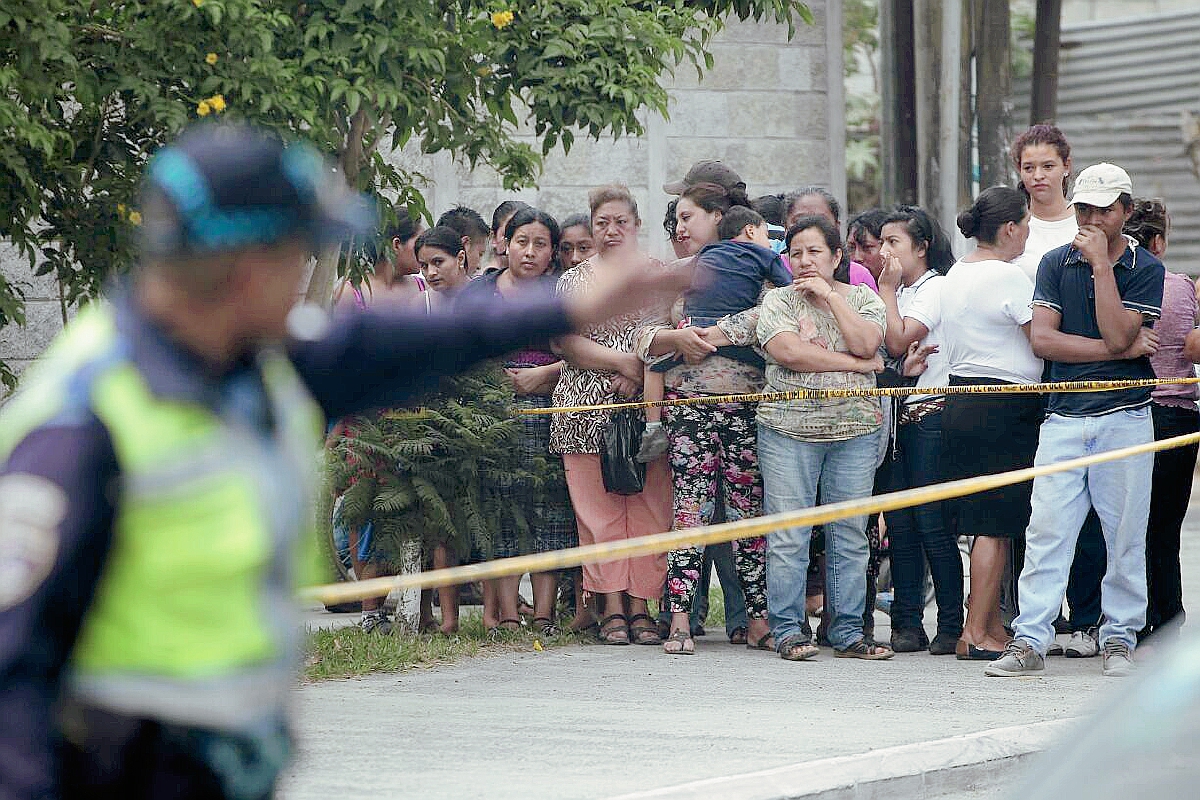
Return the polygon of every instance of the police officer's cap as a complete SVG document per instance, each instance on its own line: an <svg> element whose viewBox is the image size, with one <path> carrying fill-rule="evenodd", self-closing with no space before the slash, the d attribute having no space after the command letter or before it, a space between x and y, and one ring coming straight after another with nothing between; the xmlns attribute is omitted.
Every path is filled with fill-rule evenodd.
<svg viewBox="0 0 1200 800"><path fill-rule="evenodd" d="M151 257L201 256L256 245L267 245L296 237L306 238L316 247L358 235L371 235L376 223L375 207L366 197L347 188L342 176L308 144L286 143L272 134L242 124L198 124L155 155L148 166L143 192L143 248Z"/></svg>

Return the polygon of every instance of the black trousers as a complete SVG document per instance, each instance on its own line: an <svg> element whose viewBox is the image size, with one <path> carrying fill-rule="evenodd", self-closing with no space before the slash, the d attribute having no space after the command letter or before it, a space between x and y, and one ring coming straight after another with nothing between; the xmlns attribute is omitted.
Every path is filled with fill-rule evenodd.
<svg viewBox="0 0 1200 800"><path fill-rule="evenodd" d="M1189 504L1198 449L1197 443L1157 452L1154 460L1151 504L1147 529L1147 570L1149 599L1146 628L1142 634L1148 634L1169 623L1183 624L1184 618L1180 566L1180 532ZM1159 440L1200 431L1200 411L1156 404L1152 408L1155 438Z"/></svg>

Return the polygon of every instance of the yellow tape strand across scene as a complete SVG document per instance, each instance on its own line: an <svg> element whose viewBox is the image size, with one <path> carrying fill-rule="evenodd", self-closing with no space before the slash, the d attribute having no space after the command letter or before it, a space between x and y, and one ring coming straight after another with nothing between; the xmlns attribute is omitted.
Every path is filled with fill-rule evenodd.
<svg viewBox="0 0 1200 800"><path fill-rule="evenodd" d="M558 569L622 558L660 553L691 545L706 545L763 535L787 527L822 524L849 517L895 510L958 497L1092 465L1200 442L1200 433L1185 435L1041 466L959 480L860 499L727 523L572 548L426 572L305 588L301 592L302 600L333 604L380 596L394 589L424 589Z"/></svg>
<svg viewBox="0 0 1200 800"><path fill-rule="evenodd" d="M513 415L539 415L593 411L609 411L681 405L702 405L741 402L779 402L796 400L862 397L897 397L913 395L1009 394L1113 391L1134 388L1145 388L1169 384L1200 384L1200 378L1186 378L1110 380L1106 381L1082 381L1024 384L993 384L934 387L876 387L856 389L802 389L778 392L722 395L708 395L653 401L634 401L603 404L559 407L512 409Z"/></svg>

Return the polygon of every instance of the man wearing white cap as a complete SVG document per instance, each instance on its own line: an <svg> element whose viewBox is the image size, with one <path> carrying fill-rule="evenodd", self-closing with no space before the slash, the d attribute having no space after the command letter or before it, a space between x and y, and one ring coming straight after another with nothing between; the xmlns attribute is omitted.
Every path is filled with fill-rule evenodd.
<svg viewBox="0 0 1200 800"><path fill-rule="evenodd" d="M1102 162L1084 170L1076 180L1072 197L1080 230L1072 243L1048 252L1038 266L1030 340L1035 354L1046 360L1051 381L1153 379L1149 356L1157 349L1157 338L1150 326L1160 315L1164 277L1163 264L1121 231L1132 210L1132 185L1128 174L1118 166ZM1137 632L1144 624L1147 602L1145 539L1150 498L1153 457L1152 453L1034 479L1024 567L1018 583L1019 615L1013 623L1014 635L1001 658L984 669L989 676L1019 676L1044 669L1044 657L1054 635L1053 622L1061 607L1078 533L1090 507L1100 516L1108 555L1101 600L1104 619L1099 636L1105 676L1121 676L1130 674ZM1041 465L1153 441L1154 435L1149 405L1151 390L1147 388L1103 392L1050 394L1035 463Z"/></svg>

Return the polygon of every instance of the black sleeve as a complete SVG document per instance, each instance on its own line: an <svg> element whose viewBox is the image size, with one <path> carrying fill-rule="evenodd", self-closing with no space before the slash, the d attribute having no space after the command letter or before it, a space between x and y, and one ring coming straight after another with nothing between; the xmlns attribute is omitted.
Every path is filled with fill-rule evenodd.
<svg viewBox="0 0 1200 800"><path fill-rule="evenodd" d="M92 417L74 424L40 428L20 443L0 470L0 800L27 800L57 796L56 732L54 712L64 668L99 579L111 544L118 468L110 437L98 420Z"/></svg>
<svg viewBox="0 0 1200 800"><path fill-rule="evenodd" d="M401 406L440 377L460 372L475 362L506 353L532 340L547 339L567 333L573 328L560 299L545 297L531 301L498 303L475 300L460 303L450 312L433 314L368 311L338 317L328 333L316 340L292 342L289 353L297 369L329 419L377 408Z"/></svg>

